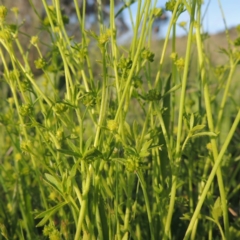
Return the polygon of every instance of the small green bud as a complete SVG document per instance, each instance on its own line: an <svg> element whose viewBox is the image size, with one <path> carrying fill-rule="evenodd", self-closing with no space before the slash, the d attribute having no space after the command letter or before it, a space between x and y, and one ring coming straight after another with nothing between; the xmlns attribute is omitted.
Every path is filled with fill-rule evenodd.
<svg viewBox="0 0 240 240"><path fill-rule="evenodd" d="M109 40L111 36L112 33L110 29L107 29L103 34L102 32L98 38L98 41L100 46L104 46Z"/></svg>
<svg viewBox="0 0 240 240"><path fill-rule="evenodd" d="M47 225L44 226L43 233L44 236L49 236L49 239L52 240L59 240L61 239L61 235L59 231L56 228L52 222L51 224Z"/></svg>
<svg viewBox="0 0 240 240"><path fill-rule="evenodd" d="M171 0L167 2L166 2L165 6L166 10L173 12L174 10L174 8L176 4L176 0Z"/></svg>
<svg viewBox="0 0 240 240"><path fill-rule="evenodd" d="M165 8L168 12L169 11L173 12L176 4L177 4L177 1L175 0L169 0L167 3L166 1ZM181 2L178 6L177 13L178 15L182 13L184 10L184 4L182 3Z"/></svg>
<svg viewBox="0 0 240 240"><path fill-rule="evenodd" d="M148 90L150 91L146 94L145 98L146 96L146 100L151 101L156 101L161 99L161 95L160 92L155 89L150 89L152 90Z"/></svg>
<svg viewBox="0 0 240 240"><path fill-rule="evenodd" d="M151 62L155 61L154 60L154 52L153 54L150 50L146 49L143 49L142 53L141 51L141 56L142 58L147 60Z"/></svg>
<svg viewBox="0 0 240 240"><path fill-rule="evenodd" d="M5 114L1 114L0 112L0 124L1 124L5 126L7 126L11 120L11 115L9 113Z"/></svg>
<svg viewBox="0 0 240 240"><path fill-rule="evenodd" d="M106 44L104 43L107 43L109 39L109 36L105 33L103 34L101 34L98 39L98 41L101 46L104 45Z"/></svg>
<svg viewBox="0 0 240 240"><path fill-rule="evenodd" d="M56 103L54 107L53 106L53 111L58 114L64 113L68 108L66 104L62 103Z"/></svg>
<svg viewBox="0 0 240 240"><path fill-rule="evenodd" d="M24 104L26 105L22 105L20 109L20 115L24 117L29 116L32 114L33 110L32 106L29 104Z"/></svg>
<svg viewBox="0 0 240 240"><path fill-rule="evenodd" d="M179 58L179 59L175 61L175 65L177 66L178 70L183 70L185 65L185 61L184 58Z"/></svg>
<svg viewBox="0 0 240 240"><path fill-rule="evenodd" d="M131 69L132 65L132 60L130 58L126 58L122 57L121 58L118 64L118 68L122 70L127 69Z"/></svg>
<svg viewBox="0 0 240 240"><path fill-rule="evenodd" d="M6 75L6 79L13 83L15 83L20 76L20 74L18 70L12 70L14 71L9 71L9 73L7 77Z"/></svg>
<svg viewBox="0 0 240 240"><path fill-rule="evenodd" d="M125 164L127 170L131 172L133 172L139 169L140 165L139 160L139 158L135 156L130 156L132 157L127 158L126 162L126 166Z"/></svg>
<svg viewBox="0 0 240 240"><path fill-rule="evenodd" d="M95 93L93 92L86 92L83 96L83 98L82 103L87 107L92 107L96 105L97 97Z"/></svg>
<svg viewBox="0 0 240 240"><path fill-rule="evenodd" d="M217 66L214 71L215 75L219 77L220 76L226 71L226 67L221 65L222 66Z"/></svg>
<svg viewBox="0 0 240 240"><path fill-rule="evenodd" d="M64 135L64 131L62 127L58 129L56 133L56 138L59 142L60 141L62 140Z"/></svg>
<svg viewBox="0 0 240 240"><path fill-rule="evenodd" d="M153 11L153 17L156 18L160 18L162 16L163 12L162 8L154 8Z"/></svg>
<svg viewBox="0 0 240 240"><path fill-rule="evenodd" d="M36 69L43 69L46 65L46 61L42 58L40 58L34 61L34 62Z"/></svg>
<svg viewBox="0 0 240 240"><path fill-rule="evenodd" d="M22 151L23 152L30 152L32 145L30 140L25 140L27 141L22 141L20 147Z"/></svg>
<svg viewBox="0 0 240 240"><path fill-rule="evenodd" d="M23 92L24 91L25 92L30 90L31 89L31 85L29 81L26 79L20 82Z"/></svg>
<svg viewBox="0 0 240 240"><path fill-rule="evenodd" d="M54 229L56 230L52 232L49 236L49 240L61 240L62 239L61 236L60 232L56 229Z"/></svg>
<svg viewBox="0 0 240 240"><path fill-rule="evenodd" d="M135 89L136 87L136 89L142 86L143 82L141 77L136 76L134 77L133 78L132 85L133 85Z"/></svg>

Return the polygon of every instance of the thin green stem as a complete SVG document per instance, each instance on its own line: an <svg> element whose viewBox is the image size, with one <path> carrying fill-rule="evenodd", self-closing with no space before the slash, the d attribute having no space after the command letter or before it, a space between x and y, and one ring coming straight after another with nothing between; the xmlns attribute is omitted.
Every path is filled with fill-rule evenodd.
<svg viewBox="0 0 240 240"><path fill-rule="evenodd" d="M193 32L194 20L196 1L194 0L192 4L191 20L189 29L189 33L187 43L186 55L185 60L185 65L183 74L182 87L181 92L179 109L178 122L177 138L176 147L176 161L175 159L176 164L179 164L181 160L181 145L182 131L183 113L184 115L185 99L187 82L188 72L188 68L190 61L190 60L192 41ZM177 185L177 176L175 172L172 177L172 184L170 196L170 202L167 217L165 228L165 232L164 239L170 238L171 234L170 233L170 229L172 218L172 217L174 210L175 201Z"/></svg>
<svg viewBox="0 0 240 240"><path fill-rule="evenodd" d="M208 125L211 132L214 132L215 129L213 121L213 117L211 107L211 102L210 97L207 80L206 79L206 72L203 66L204 66L204 60L202 43L200 31L200 27L196 27L196 36L198 52L199 62L200 67L201 71L201 77L203 82L204 96L206 109ZM229 239L229 223L228 216L227 201L224 186L221 169L220 167L217 171L218 186L219 186L220 193L223 212L223 216L225 229L225 234L227 239ZM211 138L212 149L213 153L213 157L215 162L218 157L217 142L215 138ZM200 22L200 8L198 11L198 19ZM200 4L199 9L201 6Z"/></svg>
<svg viewBox="0 0 240 240"><path fill-rule="evenodd" d="M154 240L155 239L153 225L152 221L152 217L150 205L148 196L146 188L146 184L143 177L142 172L138 171L136 173L138 177L141 184L142 189L143 193L146 206L148 218L149 226L150 230L151 240Z"/></svg>
<svg viewBox="0 0 240 240"><path fill-rule="evenodd" d="M215 176L218 170L221 165L224 154L225 154L229 144L237 128L240 121L240 110L239 110L237 115L228 134L226 139L218 155L211 172L206 183L206 184L200 197L194 212L189 224L187 230L185 234L184 240L185 240L189 239L191 232L194 226L195 222L200 214L201 208L205 200L212 183ZM225 231L225 235L226 239L230 239L226 237L226 229Z"/></svg>

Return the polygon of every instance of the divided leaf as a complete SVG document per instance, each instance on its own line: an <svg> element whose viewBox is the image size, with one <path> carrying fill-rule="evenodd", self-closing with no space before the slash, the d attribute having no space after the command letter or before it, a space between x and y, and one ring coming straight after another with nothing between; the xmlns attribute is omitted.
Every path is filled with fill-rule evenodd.
<svg viewBox="0 0 240 240"><path fill-rule="evenodd" d="M56 211L60 209L65 205L68 203L66 202L62 202L64 203L60 203L53 207L39 214L35 217L35 219L40 218L44 218L35 226L39 227L43 226L48 220Z"/></svg>

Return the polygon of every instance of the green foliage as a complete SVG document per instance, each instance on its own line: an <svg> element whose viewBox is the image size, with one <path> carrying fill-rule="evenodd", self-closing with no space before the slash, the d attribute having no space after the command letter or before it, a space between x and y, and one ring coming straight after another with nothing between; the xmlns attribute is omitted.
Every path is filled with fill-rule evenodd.
<svg viewBox="0 0 240 240"><path fill-rule="evenodd" d="M1 164L0 185L0 239L196 239L206 238L238 239L240 225L232 209L238 208L239 174L239 128L240 112L233 77L239 66L239 36L233 41L228 38L228 48L219 49L227 59L224 65L215 66L211 61L204 43L205 39L201 29L201 1L168 1L165 8L173 13L167 35L162 47L159 42L153 51L150 32L153 19L161 16L162 11L149 1L138 1L138 9L132 42L123 49L117 42L114 9L114 1L110 1L110 25L106 27L101 19L101 9L99 5L99 32L85 31L85 18L83 12L77 12L81 34L81 40L68 35L66 29L68 18L62 14L58 1L54 1L54 5L48 6L46 1L42 0L46 13L38 36L29 36L29 47L23 46L19 43L20 25L6 22L7 9L0 5L0 57L1 61L0 92L0 147ZM176 25L178 17L186 10L190 17L190 26L182 25L188 32L184 58L177 51ZM28 48L34 48L39 55L35 59L29 59ZM45 42L40 38L41 30L47 33L52 42ZM48 54L42 54L42 45L48 46ZM129 1L119 11L129 7L134 1ZM41 72L41 77L36 77L36 69ZM170 45L169 41L170 30L173 37ZM172 50L167 60L167 48ZM16 53L18 49L22 53L19 58ZM80 7L74 2L77 11Z"/></svg>

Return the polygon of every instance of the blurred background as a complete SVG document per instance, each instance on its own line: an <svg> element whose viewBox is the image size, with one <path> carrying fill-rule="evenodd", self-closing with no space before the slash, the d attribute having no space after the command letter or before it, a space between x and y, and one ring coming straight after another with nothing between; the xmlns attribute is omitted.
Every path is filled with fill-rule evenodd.
<svg viewBox="0 0 240 240"><path fill-rule="evenodd" d="M240 16L239 12L240 6L240 1L232 0L205 0L202 9L204 31L210 34L215 34L224 30L223 13L228 28L232 28L240 24ZM130 9L126 8L118 15L116 22L119 40L121 43L125 43L131 40L132 32L131 18L129 13L131 9L133 22L137 11L138 0L128 0L124 1L120 0L115 0L115 13L124 8L124 4L131 4ZM33 31L34 33L39 26L39 20L34 12L30 10L30 5L29 0L0 0L1 4L5 5L10 9L16 6L19 10L19 14L18 23L22 23L22 28L28 29L30 35ZM63 11L69 18L68 30L70 35L74 34L76 36L79 31L78 23L73 0L59 0ZM165 12L160 18L156 19L153 25L153 37L156 39L164 38L167 30L168 24L167 24L171 16L171 12ZM97 27L97 0L86 0L86 28L88 29ZM107 23L109 16L109 0L102 0L103 17ZM36 8L40 17L44 20L45 14L43 11L42 1L36 0L32 0L32 1ZM189 18L188 13L184 12L179 18L178 23L183 21L189 23ZM153 0L152 5L156 2L156 6L159 7L164 8L166 1L162 0L155 1ZM182 28L178 26L177 31L177 35L180 36L186 35L186 31ZM81 9L83 0L78 0ZM10 13L9 19L14 19ZM51 0L47 2L51 5ZM222 7L223 12L220 11Z"/></svg>
<svg viewBox="0 0 240 240"><path fill-rule="evenodd" d="M234 40L237 36L236 26L240 24L240 16L239 12L240 6L240 1L234 0L209 0L204 2L202 7L203 25L203 31L209 34L210 36L206 43L210 52L215 65L223 65L227 59L225 55L219 53L219 48L227 47L227 42L224 30L225 29L224 20L229 31L230 38ZM41 51L44 56L51 49L48 32L44 30L44 23L47 19L45 11L41 0L0 0L0 4L7 6L9 10L7 24L16 24L18 27L18 35L21 43L25 50L27 50L29 59L38 59L38 53L36 49L30 45L30 40L32 36L38 35L41 45ZM138 4L138 0L115 0L115 8L118 43L122 45L130 43L133 33L131 19L134 25ZM60 3L63 15L68 16L68 22L65 26L69 35L76 42L81 42L81 29L80 29L73 0L60 0ZM171 12L164 10L162 16L154 20L152 31L153 40L156 42L152 44L152 48L155 49L154 44L161 44L161 39L164 39L167 31L169 21L171 17ZM98 23L97 10L99 6L96 0L86 0L86 20L85 29L91 29L97 32L99 27ZM184 55L185 49L188 24L185 29L177 25L178 47L179 56ZM110 0L101 0L103 16L102 16L107 27L109 23L110 5ZM178 24L184 22L189 23L189 15L186 11L182 13L177 22ZM152 4L156 3L156 7L164 9L167 0L152 0ZM30 60L35 74L42 74L35 67L32 60ZM83 0L78 0L78 4L81 12L83 11ZM32 10L30 2L34 5L35 11ZM20 52L16 52L17 57L21 58ZM48 4L51 5L52 0L47 0ZM16 7L19 10L17 15ZM0 63L0 69L2 64ZM132 19L130 14L132 14Z"/></svg>

